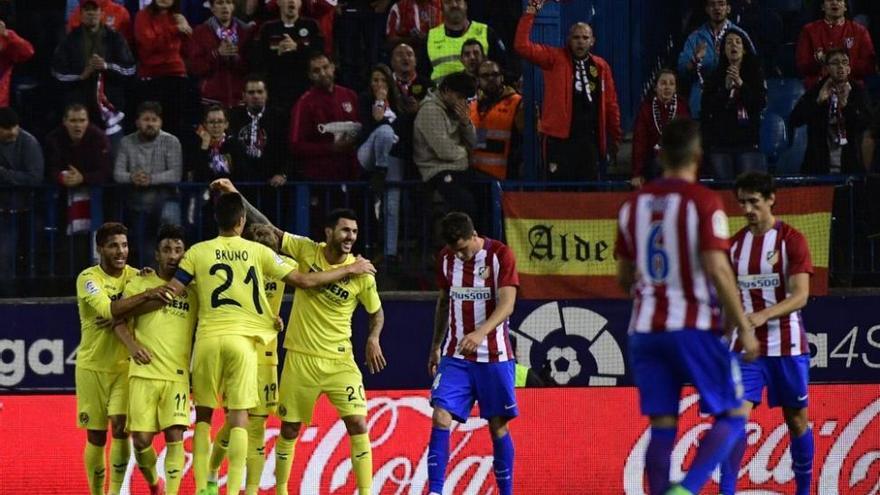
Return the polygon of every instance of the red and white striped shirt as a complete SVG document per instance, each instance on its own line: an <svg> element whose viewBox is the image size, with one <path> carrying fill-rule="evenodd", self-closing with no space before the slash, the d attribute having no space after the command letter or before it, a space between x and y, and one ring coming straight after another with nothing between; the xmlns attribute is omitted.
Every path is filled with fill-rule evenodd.
<svg viewBox="0 0 880 495"><path fill-rule="evenodd" d="M721 331L721 316L715 290L702 267L700 256L703 251L718 250L726 252L729 246L729 234L728 221L719 195L701 185L674 179L660 179L645 186L620 208L616 252L617 256L635 263L638 275L633 288L634 306L629 328L629 333L647 333L691 329Z"/></svg>
<svg viewBox="0 0 880 495"><path fill-rule="evenodd" d="M807 241L804 236L790 225L777 221L773 228L761 235L754 235L748 227L742 229L734 236L730 250L731 263L736 274L745 312L754 313L776 304L790 296L789 276L801 273L814 273ZM769 320L762 326L755 328L755 333L760 345L761 356L794 356L809 353L806 333L800 310L783 317ZM738 339L734 341L734 349L741 352L742 348Z"/></svg>
<svg viewBox="0 0 880 495"><path fill-rule="evenodd" d="M449 307L447 335L441 348L444 356L479 362L501 362L515 359L509 337L509 321L506 320L489 333L479 346L475 354L463 355L457 349L464 335L474 332L485 322L495 309L498 298L498 288L510 286L519 287L519 280L512 251L504 244L499 241L484 237L484 246L470 260L464 261L459 258L449 248L444 248L439 255L437 271L437 281L439 289L447 291L450 300Z"/></svg>

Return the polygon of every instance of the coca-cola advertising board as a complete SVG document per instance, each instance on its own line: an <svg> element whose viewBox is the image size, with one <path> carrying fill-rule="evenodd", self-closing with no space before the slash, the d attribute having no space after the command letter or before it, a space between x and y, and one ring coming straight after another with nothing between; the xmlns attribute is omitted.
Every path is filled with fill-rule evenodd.
<svg viewBox="0 0 880 495"><path fill-rule="evenodd" d="M515 493L526 495L554 494L644 494L643 457L649 436L647 422L639 416L637 390L627 387L525 389L517 390L521 415L511 426L516 448ZM71 396L2 396L0 402L0 494L88 493L82 463L83 432L75 427L75 399ZM816 442L813 494L874 495L880 492L880 385L813 385L810 389L810 415ZM431 412L426 391L370 392L369 397L369 419L373 449L376 494L421 495L427 493L426 461ZM328 403L321 399L312 426L304 430L297 445L290 485L291 493L331 495L356 494L345 429ZM780 411L760 407L756 410L748 426L748 447L739 477L739 494L794 494L788 436ZM497 493L492 472L492 449L485 422L474 416L453 430L446 494L488 495ZM697 399L692 391L685 391L681 401L682 418L673 455L672 478L680 478L694 456L696 441L711 423L698 413ZM274 493L274 440L278 433L278 421L272 418L267 431L269 456L262 476L262 493ZM146 494L146 486L132 459L124 493ZM193 494L189 431L186 438L187 464L181 494ZM164 443L158 439L159 473L163 473ZM702 493L718 493L717 475ZM215 416L215 429L222 419Z"/></svg>

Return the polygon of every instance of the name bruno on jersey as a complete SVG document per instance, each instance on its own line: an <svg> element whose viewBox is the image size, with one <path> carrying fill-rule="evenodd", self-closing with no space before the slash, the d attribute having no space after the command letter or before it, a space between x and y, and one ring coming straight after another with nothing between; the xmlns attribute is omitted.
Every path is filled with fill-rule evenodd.
<svg viewBox="0 0 880 495"><path fill-rule="evenodd" d="M248 261L249 256L247 251L229 251L227 250L215 249L215 257L217 261Z"/></svg>

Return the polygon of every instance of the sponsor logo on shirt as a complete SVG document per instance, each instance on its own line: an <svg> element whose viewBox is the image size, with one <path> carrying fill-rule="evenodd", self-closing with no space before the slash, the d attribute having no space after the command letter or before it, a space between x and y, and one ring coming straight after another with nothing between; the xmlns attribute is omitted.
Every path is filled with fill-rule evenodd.
<svg viewBox="0 0 880 495"><path fill-rule="evenodd" d="M492 292L490 287L454 287L450 289L450 298L455 300L470 301L479 301L490 300L492 297Z"/></svg>
<svg viewBox="0 0 880 495"><path fill-rule="evenodd" d="M742 275L738 276L738 285L741 290L761 289L770 288L775 288L780 286L781 282L779 275L774 273L774 274Z"/></svg>

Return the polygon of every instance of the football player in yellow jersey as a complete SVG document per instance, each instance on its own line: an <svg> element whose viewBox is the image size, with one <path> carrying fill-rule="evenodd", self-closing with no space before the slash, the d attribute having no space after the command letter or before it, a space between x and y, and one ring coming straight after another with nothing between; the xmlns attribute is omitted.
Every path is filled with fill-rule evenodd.
<svg viewBox="0 0 880 495"><path fill-rule="evenodd" d="M99 264L83 270L76 279L77 304L81 323L81 340L77 352L75 372L78 426L87 430L87 440L84 452L84 462L91 495L102 495L106 470L104 454L109 419L113 440L110 451L110 461L113 468L110 479L110 494L116 494L120 492L130 456L128 437L126 431L126 418L128 394L127 355L125 347L112 330L112 319L122 317L145 302L162 299L164 291L158 289L146 291L128 298L122 298L126 283L137 276L138 270L127 265L128 251L127 228L120 223L110 222L102 225L96 232L96 245L99 257Z"/></svg>
<svg viewBox="0 0 880 495"><path fill-rule="evenodd" d="M166 495L177 495L184 467L183 435L189 424L189 371L193 335L198 307L197 299L188 291L181 294L159 309L134 316L129 323L124 319L117 320L114 329L131 354L129 369L129 392L127 428L132 435L137 463L149 486L151 494L163 493L162 482L156 470L157 455L152 445L153 437L160 431L164 431L167 448L165 467ZM162 287L172 279L185 252L184 231L180 226L163 225L159 230L155 256L159 271L129 281L125 289L123 297L129 297L150 289ZM148 309L146 304L134 312Z"/></svg>
<svg viewBox="0 0 880 495"><path fill-rule="evenodd" d="M363 304L369 316L369 333L366 348L366 365L372 374L382 370L386 363L378 340L385 320L374 277L368 275L348 278L316 288L296 291L284 346L287 352L282 373L278 408L282 423L281 433L276 443L276 494L286 495L295 445L302 423L310 423L314 407L320 394L326 394L345 424L350 437L352 465L359 494L370 494L372 482L372 455L366 420L367 408L361 373L353 358L351 342L351 318L358 304ZM351 210L339 209L329 213L324 226L326 242L318 243L307 238L288 234L276 228L276 234L282 237L281 252L290 256L299 263L299 272L322 272L355 262L351 250L357 238L358 231L356 214ZM214 189L234 192L234 186L229 180L221 179L211 184ZM258 221L267 222L265 218L245 201L250 216Z"/></svg>
<svg viewBox="0 0 880 495"><path fill-rule="evenodd" d="M277 375L278 361L277 349L278 343L276 338L266 345L257 345L258 383L257 389L261 403L256 407L249 410L248 441L248 451L246 465L246 495L258 495L265 460L265 427L269 414L276 414L278 397L278 379ZM217 435L212 449L210 470L208 478L209 493L219 476L219 470L227 450L230 425L226 422ZM280 251L280 240L270 226L265 224L250 224L242 235L246 239L261 243L276 252ZM283 328L283 320L280 313L285 287L282 282L268 278L265 283L265 290L272 313L279 316L280 328ZM281 257L295 269L297 263L289 257Z"/></svg>
<svg viewBox="0 0 880 495"><path fill-rule="evenodd" d="M194 244L185 254L174 277L165 287L175 295L180 295L191 281L198 282L195 290L199 303L199 322L193 354L193 398L196 405L196 423L193 441L193 467L197 491L206 493L210 451L210 422L213 411L219 404L218 398L223 397L227 407L226 420L231 427L229 435L227 493L238 493L246 461L248 410L258 405L257 381L256 344L267 344L276 337L275 316L270 310L263 283L269 277L300 288L320 287L353 275L376 272L370 261L360 259L336 270L313 273L301 273L285 263L268 247L240 238L246 220L243 199L237 192L218 196L214 213L219 232L218 238Z"/></svg>

